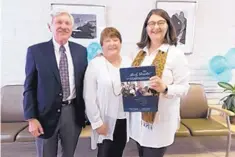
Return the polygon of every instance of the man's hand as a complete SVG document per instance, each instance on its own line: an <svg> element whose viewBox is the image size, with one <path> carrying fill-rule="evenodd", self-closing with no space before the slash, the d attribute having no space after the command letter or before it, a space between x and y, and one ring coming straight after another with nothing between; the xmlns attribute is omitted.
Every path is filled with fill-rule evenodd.
<svg viewBox="0 0 235 157"><path fill-rule="evenodd" d="M106 124L103 124L103 125L96 129L96 130L98 134L106 136L107 134L107 128Z"/></svg>
<svg viewBox="0 0 235 157"><path fill-rule="evenodd" d="M37 137L41 135L41 134L45 134L44 133L43 129L40 123L37 119L30 119L28 120L29 126L29 132L35 137Z"/></svg>

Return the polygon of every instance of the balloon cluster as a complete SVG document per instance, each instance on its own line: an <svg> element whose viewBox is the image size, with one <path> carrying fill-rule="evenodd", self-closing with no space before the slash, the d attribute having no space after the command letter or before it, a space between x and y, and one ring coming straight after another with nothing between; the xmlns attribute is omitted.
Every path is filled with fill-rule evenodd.
<svg viewBox="0 0 235 157"><path fill-rule="evenodd" d="M222 56L218 55L213 57L209 62L209 69L212 74L218 81L225 82L229 82L232 78L232 69L234 69L235 67L235 48L231 48L225 55L226 56Z"/></svg>
<svg viewBox="0 0 235 157"><path fill-rule="evenodd" d="M87 59L89 63L97 54L99 54L102 50L102 49L99 43L95 42L93 42L89 44L87 48Z"/></svg>

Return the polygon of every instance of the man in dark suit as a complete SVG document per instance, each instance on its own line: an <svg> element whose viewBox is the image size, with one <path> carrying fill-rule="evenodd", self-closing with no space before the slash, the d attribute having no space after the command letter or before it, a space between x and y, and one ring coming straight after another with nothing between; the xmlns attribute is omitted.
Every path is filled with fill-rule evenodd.
<svg viewBox="0 0 235 157"><path fill-rule="evenodd" d="M182 24L182 25L179 36L178 35L179 39L179 42L183 44L187 43L186 42L186 35L187 23L187 19L184 15L184 13L182 10L179 15L179 19L181 20Z"/></svg>
<svg viewBox="0 0 235 157"><path fill-rule="evenodd" d="M172 14L171 21L172 21L176 31L178 43L180 42L181 44L185 44L186 40L185 41L186 36L187 20L184 15L184 12L182 11L180 11L180 14L176 13L173 16Z"/></svg>
<svg viewBox="0 0 235 157"><path fill-rule="evenodd" d="M171 20L172 21L176 31L177 36L177 38L180 33L182 27L182 23L180 19L179 20L179 16L178 13L176 13L172 15Z"/></svg>
<svg viewBox="0 0 235 157"><path fill-rule="evenodd" d="M61 11L56 11L51 14L51 20L49 27L53 35L52 40L31 46L28 49L26 60L26 69L25 67L26 76L24 86L24 115L29 124L29 130L34 137L36 137L36 141L37 153L39 157L57 157L58 140L61 140L62 152L62 157L73 157L79 136L85 123L85 107L83 97L83 81L84 75L87 65L87 53L85 47L75 43L67 41L71 35L73 24L74 23L73 18L68 12L59 10Z"/></svg>

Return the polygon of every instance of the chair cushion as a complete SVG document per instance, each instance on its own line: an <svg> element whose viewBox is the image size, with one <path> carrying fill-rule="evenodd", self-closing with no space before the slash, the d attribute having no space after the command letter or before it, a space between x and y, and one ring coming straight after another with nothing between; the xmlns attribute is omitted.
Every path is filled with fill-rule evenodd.
<svg viewBox="0 0 235 157"><path fill-rule="evenodd" d="M26 128L19 132L17 136L16 137L16 141L19 142L31 142L35 141L35 139L28 130L28 127L26 127ZM91 126L87 126L84 128L83 129L80 135L80 138L86 138L91 136Z"/></svg>
<svg viewBox="0 0 235 157"><path fill-rule="evenodd" d="M86 138L91 136L91 133L92 129L90 125L88 125L84 128L83 129L80 135L80 138Z"/></svg>
<svg viewBox="0 0 235 157"><path fill-rule="evenodd" d="M21 131L26 127L27 127L28 123L26 122L17 122L15 123L1 123L1 134L0 139L1 137L1 142L14 142L17 134Z"/></svg>
<svg viewBox="0 0 235 157"><path fill-rule="evenodd" d="M189 129L185 127L182 123L180 123L180 127L177 131L176 133L176 137L186 137L191 136Z"/></svg>
<svg viewBox="0 0 235 157"><path fill-rule="evenodd" d="M28 127L27 127L21 131L16 137L16 142L31 142L35 141L35 139L28 130Z"/></svg>
<svg viewBox="0 0 235 157"><path fill-rule="evenodd" d="M221 124L217 122L212 119L206 119L202 118L200 119L182 119L181 121L190 131L193 136L223 136L228 135L229 132L227 128Z"/></svg>

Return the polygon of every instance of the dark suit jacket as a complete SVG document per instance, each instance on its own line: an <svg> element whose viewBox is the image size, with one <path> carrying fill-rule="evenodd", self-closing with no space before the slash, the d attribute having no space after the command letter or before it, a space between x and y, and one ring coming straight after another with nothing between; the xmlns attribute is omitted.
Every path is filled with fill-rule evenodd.
<svg viewBox="0 0 235 157"><path fill-rule="evenodd" d="M180 32L182 27L182 23L176 15L173 15L171 18L171 20L175 28L177 36L178 36Z"/></svg>
<svg viewBox="0 0 235 157"><path fill-rule="evenodd" d="M185 17L184 26L185 24L185 28L184 28L182 36L180 40L181 43L185 44L186 40L186 35L187 23L187 19Z"/></svg>
<svg viewBox="0 0 235 157"><path fill-rule="evenodd" d="M44 135L40 136L43 138L48 138L52 136L54 132L61 113L60 111L62 107L62 89L58 66L57 66L53 44L52 40L42 43L37 44L29 47L27 52L25 73L26 71L26 77L24 85L24 97L23 101L24 113L25 119L35 118L39 120L44 130ZM76 121L79 126L84 126L85 122L85 106L83 98L83 83L84 75L87 65L87 53L86 48L78 44L69 41L69 45L73 63L74 67L75 81L76 94L75 105L74 103L75 109Z"/></svg>

